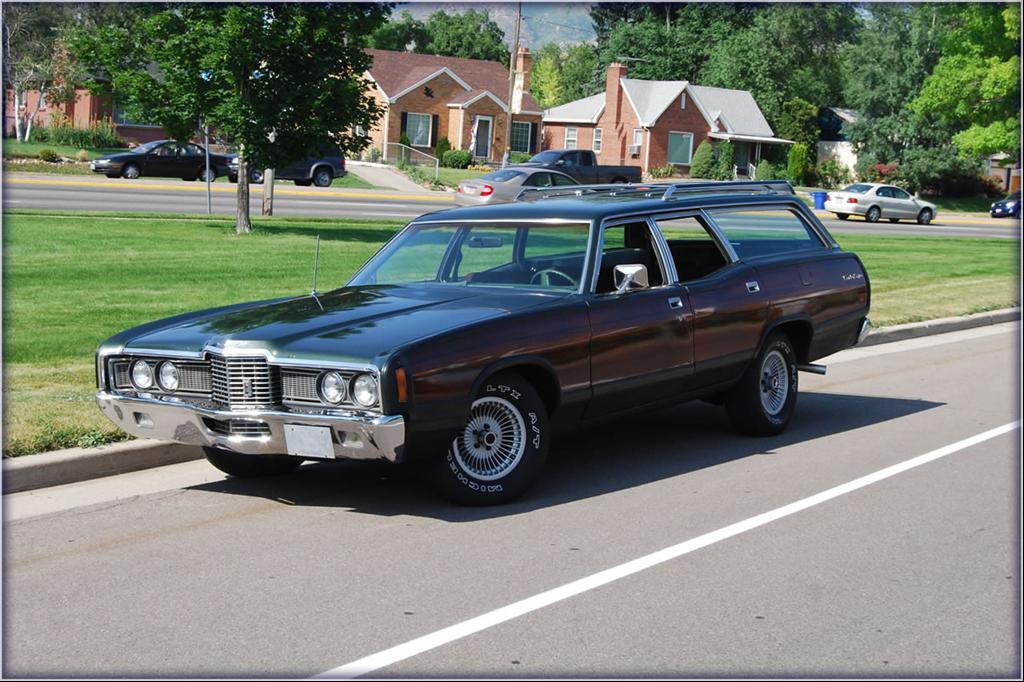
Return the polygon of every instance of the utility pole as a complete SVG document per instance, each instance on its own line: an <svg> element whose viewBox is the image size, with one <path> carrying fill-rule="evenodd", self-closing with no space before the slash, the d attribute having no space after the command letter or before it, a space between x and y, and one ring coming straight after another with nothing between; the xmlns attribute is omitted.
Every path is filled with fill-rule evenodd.
<svg viewBox="0 0 1024 682"><path fill-rule="evenodd" d="M208 214L212 214L212 198L210 161L209 142L209 131L208 124L203 120L205 159L207 194L207 204Z"/></svg>
<svg viewBox="0 0 1024 682"><path fill-rule="evenodd" d="M517 1L517 14L514 32L514 36L511 53L509 72L509 84L507 104L506 131L505 129L505 150L503 156L502 167L506 167L510 154L512 115L512 104L515 80L515 71L518 58L520 27L522 16L522 3Z"/></svg>

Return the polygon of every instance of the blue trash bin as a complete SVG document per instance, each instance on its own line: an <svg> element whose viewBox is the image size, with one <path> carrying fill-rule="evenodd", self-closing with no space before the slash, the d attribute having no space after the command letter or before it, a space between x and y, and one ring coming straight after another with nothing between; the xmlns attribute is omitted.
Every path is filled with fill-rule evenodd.
<svg viewBox="0 0 1024 682"><path fill-rule="evenodd" d="M810 193L813 198L814 208L820 210L825 208L825 204L827 193L825 192L812 192Z"/></svg>

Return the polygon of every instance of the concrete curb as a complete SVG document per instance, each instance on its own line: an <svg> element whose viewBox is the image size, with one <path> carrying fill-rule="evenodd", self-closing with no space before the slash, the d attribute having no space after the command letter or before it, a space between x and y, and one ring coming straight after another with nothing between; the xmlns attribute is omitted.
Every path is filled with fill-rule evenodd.
<svg viewBox="0 0 1024 682"><path fill-rule="evenodd" d="M150 468L200 459L204 456L200 448L170 442L141 439L92 448L78 448L3 459L3 490L4 494L76 482ZM871 331L860 347L1021 320L1021 307L894 326Z"/></svg>
<svg viewBox="0 0 1024 682"><path fill-rule="evenodd" d="M194 460L203 458L203 451L198 447L148 439L142 439L111 444L94 448L76 448L3 459L3 494L17 492L81 481Z"/></svg>
<svg viewBox="0 0 1024 682"><path fill-rule="evenodd" d="M1021 319L1021 307L967 315L892 326L871 331L859 347L869 346L980 327L1003 323Z"/></svg>

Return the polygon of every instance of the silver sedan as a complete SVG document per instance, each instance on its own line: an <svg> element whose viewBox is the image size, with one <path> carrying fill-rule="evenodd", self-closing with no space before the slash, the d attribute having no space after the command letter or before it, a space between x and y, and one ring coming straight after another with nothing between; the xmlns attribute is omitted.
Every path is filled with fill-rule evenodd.
<svg viewBox="0 0 1024 682"><path fill-rule="evenodd" d="M463 181L458 185L455 200L458 205L482 205L511 202L524 188L542 188L575 185L579 184L575 179L561 172L545 169L525 167L509 167L483 175L477 178Z"/></svg>
<svg viewBox="0 0 1024 682"><path fill-rule="evenodd" d="M916 220L920 224L927 225L935 218L937 211L936 205L916 198L904 190L895 186L877 183L855 183L846 187L841 191L829 191L825 204L825 209L836 214L840 219L845 220L851 215L861 215L868 222L877 222L884 217L894 223L902 219Z"/></svg>

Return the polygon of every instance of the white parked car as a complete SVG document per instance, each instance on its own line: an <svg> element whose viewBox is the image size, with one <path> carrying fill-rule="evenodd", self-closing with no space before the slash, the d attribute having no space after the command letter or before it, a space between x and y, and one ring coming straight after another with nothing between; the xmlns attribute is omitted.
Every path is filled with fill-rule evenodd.
<svg viewBox="0 0 1024 682"><path fill-rule="evenodd" d="M878 183L854 183L840 191L828 192L825 204L825 209L836 214L843 221L851 215L863 216L867 222L876 222L883 218L895 223L901 219L912 219L925 226L935 218L937 211L934 204L915 198L903 189L890 185Z"/></svg>

